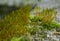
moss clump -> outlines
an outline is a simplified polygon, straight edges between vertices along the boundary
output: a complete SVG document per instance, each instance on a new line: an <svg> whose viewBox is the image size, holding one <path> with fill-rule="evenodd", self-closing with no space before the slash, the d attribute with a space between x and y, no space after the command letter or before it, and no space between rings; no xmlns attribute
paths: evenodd
<svg viewBox="0 0 60 41"><path fill-rule="evenodd" d="M26 25L28 24L29 16L29 15L31 8L28 4L27 6L23 7L22 7L19 9L15 11L14 11L8 15L7 15L2 19L0 21L0 41L6 41L4 40L9 41L10 38L17 35L23 35L27 33L27 30Z"/></svg>

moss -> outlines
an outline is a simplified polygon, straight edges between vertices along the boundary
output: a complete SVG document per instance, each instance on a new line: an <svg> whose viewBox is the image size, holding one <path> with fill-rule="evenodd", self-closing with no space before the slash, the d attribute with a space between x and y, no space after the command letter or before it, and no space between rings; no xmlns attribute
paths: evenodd
<svg viewBox="0 0 60 41"><path fill-rule="evenodd" d="M8 15L7 15L2 19L0 21L0 38L1 40L0 41L5 41L7 38L7 40L14 36L19 35L23 35L27 33L27 28L25 27L28 23L30 10L32 8L28 5L24 7L22 7L19 9L15 11L14 11Z"/></svg>

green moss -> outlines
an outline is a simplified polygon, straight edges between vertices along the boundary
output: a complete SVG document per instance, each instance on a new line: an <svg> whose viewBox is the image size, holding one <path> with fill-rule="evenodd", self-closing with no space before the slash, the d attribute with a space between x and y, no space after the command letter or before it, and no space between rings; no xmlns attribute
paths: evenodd
<svg viewBox="0 0 60 41"><path fill-rule="evenodd" d="M23 7L22 7L19 9L15 11L14 11L8 15L7 15L2 19L0 21L0 38L1 40L0 41L5 41L7 38L7 40L14 36L19 35L23 35L27 33L27 30L26 25L28 24L29 16L29 15L31 8L28 4L27 6Z"/></svg>

